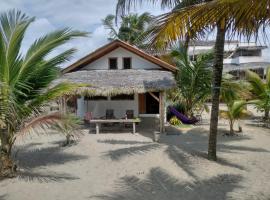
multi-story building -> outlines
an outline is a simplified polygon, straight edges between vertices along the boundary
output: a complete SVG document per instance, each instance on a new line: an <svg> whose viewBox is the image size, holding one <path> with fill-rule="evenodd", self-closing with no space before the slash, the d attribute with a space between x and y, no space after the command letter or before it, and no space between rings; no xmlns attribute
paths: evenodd
<svg viewBox="0 0 270 200"><path fill-rule="evenodd" d="M245 70L249 69L258 73L261 77L265 77L266 72L266 68L270 66L270 62L263 56L263 51L267 50L267 46L257 45L255 42L245 43L237 41L225 41L224 68L224 72L229 72L235 76L239 79L245 78ZM213 50L216 41L191 41L188 52L191 58L195 59L198 54L204 53Z"/></svg>

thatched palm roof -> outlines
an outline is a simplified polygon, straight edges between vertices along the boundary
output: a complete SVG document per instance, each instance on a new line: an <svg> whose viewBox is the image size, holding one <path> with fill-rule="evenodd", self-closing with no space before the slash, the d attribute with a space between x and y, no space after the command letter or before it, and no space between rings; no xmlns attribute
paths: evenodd
<svg viewBox="0 0 270 200"><path fill-rule="evenodd" d="M150 92L167 90L172 88L176 85L175 81L174 76L171 72L167 71L155 70L91 70L89 71L78 71L62 75L62 77L55 81L55 84L63 82L69 82L77 84L87 84L87 86L81 88L76 91L77 95L86 94L91 96L95 96L99 95L104 96L111 96L119 94L129 94Z"/></svg>

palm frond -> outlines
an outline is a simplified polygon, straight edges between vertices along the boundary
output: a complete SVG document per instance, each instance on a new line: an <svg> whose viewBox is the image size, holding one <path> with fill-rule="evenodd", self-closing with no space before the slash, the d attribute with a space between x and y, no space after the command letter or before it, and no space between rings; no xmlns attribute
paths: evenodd
<svg viewBox="0 0 270 200"><path fill-rule="evenodd" d="M246 102L241 100L237 101L235 101L232 105L230 109L231 115L235 118L241 117L240 116L241 114L244 109L244 107L246 104Z"/></svg>
<svg viewBox="0 0 270 200"><path fill-rule="evenodd" d="M233 76L229 74L224 74L222 79L221 90L221 99L227 104L229 104L235 101L235 100L244 99L249 99L251 96L248 86L246 81L243 81L235 80Z"/></svg>
<svg viewBox="0 0 270 200"><path fill-rule="evenodd" d="M1 49L0 53L1 61L0 68L2 77L5 78L6 81L10 81L10 76L12 75L12 71L17 69L21 60L21 56L19 55L20 51L21 44L24 37L25 32L29 25L33 22L34 18L30 18L20 12L21 11L12 10L11 11L1 14L0 19L0 33L1 31L0 37Z"/></svg>
<svg viewBox="0 0 270 200"><path fill-rule="evenodd" d="M219 115L221 118L228 119L234 121L234 120L243 119L251 116L253 114L244 107L248 104L247 102L242 100L238 100L231 103L232 104L227 106L228 110L220 110Z"/></svg>
<svg viewBox="0 0 270 200"><path fill-rule="evenodd" d="M62 133L66 135L68 135L73 134L71 135L79 134L81 133L80 128L81 128L82 120L77 117L71 114L67 114L61 122L62 123L56 123L51 126L52 130L55 130Z"/></svg>
<svg viewBox="0 0 270 200"><path fill-rule="evenodd" d="M74 31L68 28L63 29L55 31L45 36L40 38L33 43L27 52L23 63L18 74L17 80L23 77L35 70L36 64L43 60L47 60L44 58L56 48L73 39L77 37L83 37L87 35L87 33L86 32Z"/></svg>
<svg viewBox="0 0 270 200"><path fill-rule="evenodd" d="M250 83L252 87L252 91L257 97L260 96L265 93L265 86L262 79L259 76L259 75L254 72L253 72L249 70L247 70L246 73L246 77L249 82Z"/></svg>
<svg viewBox="0 0 270 200"><path fill-rule="evenodd" d="M248 3L244 0L215 0L208 2L181 8L159 16L149 31L148 39L152 45L158 48L164 48L178 40L183 39L187 36L191 38L196 38L204 36L208 31L213 31L219 21L226 19L226 24L225 28L229 37L232 38L233 36L242 37L249 39L253 36L257 39L260 31L265 35L270 19L268 12L269 12L270 2L267 0L255 0Z"/></svg>
<svg viewBox="0 0 270 200"><path fill-rule="evenodd" d="M230 119L230 115L229 111L225 110L220 110L219 113L220 118L226 119Z"/></svg>
<svg viewBox="0 0 270 200"><path fill-rule="evenodd" d="M59 65L70 59L76 49L70 49L50 58L47 56L56 48L77 37L85 36L86 32L74 31L68 28L53 32L40 38L34 42L24 57L20 53L21 46L26 30L34 19L23 14L19 11L14 10L0 15L0 114L1 128L8 128L9 132L9 137L13 137L14 133L18 132L21 127L23 132L36 124L40 124L40 128L43 121L45 127L55 120L60 120L60 117L55 115L39 117L44 105L48 102L63 95L70 94L71 91L75 90L76 85L66 84L60 84L54 87L48 87L59 74Z"/></svg>
<svg viewBox="0 0 270 200"><path fill-rule="evenodd" d="M109 14L111 15L108 15L104 20L103 18L102 23L105 28L105 29L110 30L110 38L114 39L118 38L118 33L114 25L115 17L116 16Z"/></svg>
<svg viewBox="0 0 270 200"><path fill-rule="evenodd" d="M52 113L43 115L35 116L35 115L26 121L21 125L23 126L19 128L19 132L17 134L20 136L22 136L28 133L48 133L49 128L58 123L62 123L65 118L65 116L58 112L54 112L56 113Z"/></svg>
<svg viewBox="0 0 270 200"><path fill-rule="evenodd" d="M176 81L177 85L177 90L175 90L169 95L171 99L176 103L182 102L185 106L186 111L188 115L192 114L192 111L197 105L202 106L211 93L212 70L210 66L211 61L212 57L203 56L195 61L191 61L188 56L186 51L184 51L182 47L174 47L170 55L173 63L178 69L178 70L175 76Z"/></svg>
<svg viewBox="0 0 270 200"><path fill-rule="evenodd" d="M86 84L77 84L65 82L64 83L60 83L42 93L40 93L37 97L33 99L29 102L28 106L32 107L36 107L41 105L45 103L45 102L49 102L63 96L73 95L78 88L86 86L84 85Z"/></svg>
<svg viewBox="0 0 270 200"><path fill-rule="evenodd" d="M142 6L143 3L150 3L154 5L160 4L161 8L172 8L179 4L182 1L180 0L118 0L116 8L116 16L121 16L126 15L126 13L130 11L132 8L136 8L138 6Z"/></svg>
<svg viewBox="0 0 270 200"><path fill-rule="evenodd" d="M270 87L270 67L268 67L266 71L266 83L269 89Z"/></svg>

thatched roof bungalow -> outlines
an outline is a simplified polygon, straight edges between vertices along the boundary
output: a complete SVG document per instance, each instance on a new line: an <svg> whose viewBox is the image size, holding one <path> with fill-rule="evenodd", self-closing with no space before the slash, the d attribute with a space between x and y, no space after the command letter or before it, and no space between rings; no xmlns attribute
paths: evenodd
<svg viewBox="0 0 270 200"><path fill-rule="evenodd" d="M68 82L85 84L86 85L76 91L78 98L76 104L76 111L77 115L83 118L87 114L91 113L91 118L97 119L102 117L106 114L107 110L111 110L115 118L120 119L126 116L127 111L132 112L135 117L159 116L161 124L160 129L164 132L165 108L165 91L176 86L173 73L177 70L175 67L155 57L148 54L137 48L119 40L115 40L84 57L62 71L63 73L62 77L57 80L56 83L69 81Z"/></svg>

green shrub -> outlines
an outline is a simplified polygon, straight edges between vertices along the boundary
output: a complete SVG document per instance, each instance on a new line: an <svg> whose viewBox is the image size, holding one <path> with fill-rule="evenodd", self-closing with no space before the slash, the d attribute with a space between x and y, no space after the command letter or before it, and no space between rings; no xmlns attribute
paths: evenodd
<svg viewBox="0 0 270 200"><path fill-rule="evenodd" d="M178 118L174 116L174 117L171 118L169 122L170 122L171 125L178 126L182 124L182 123Z"/></svg>

